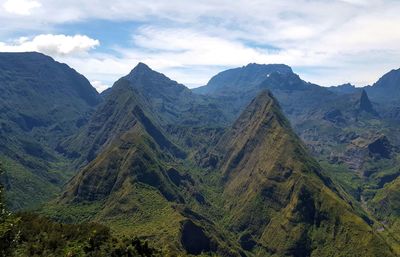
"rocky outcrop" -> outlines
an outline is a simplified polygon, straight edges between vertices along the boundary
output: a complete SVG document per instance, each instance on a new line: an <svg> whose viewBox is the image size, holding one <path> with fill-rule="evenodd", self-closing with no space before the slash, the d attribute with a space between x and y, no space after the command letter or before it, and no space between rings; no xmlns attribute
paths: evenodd
<svg viewBox="0 0 400 257"><path fill-rule="evenodd" d="M361 112L366 112L372 114L377 115L377 113L373 107L373 106L365 90L362 90L362 92L360 98L358 102L358 110Z"/></svg>
<svg viewBox="0 0 400 257"><path fill-rule="evenodd" d="M323 119L331 122L335 124L343 124L345 123L345 119L341 111L337 109L336 109L328 111L324 114Z"/></svg>
<svg viewBox="0 0 400 257"><path fill-rule="evenodd" d="M186 220L182 222L181 235L181 244L188 254L198 255L204 252L210 252L212 245L211 239L207 236L202 228L194 223L190 220Z"/></svg>
<svg viewBox="0 0 400 257"><path fill-rule="evenodd" d="M392 146L387 137L383 135L382 135L372 141L367 147L369 152L371 156L378 158L383 158L388 159L391 157L392 151Z"/></svg>

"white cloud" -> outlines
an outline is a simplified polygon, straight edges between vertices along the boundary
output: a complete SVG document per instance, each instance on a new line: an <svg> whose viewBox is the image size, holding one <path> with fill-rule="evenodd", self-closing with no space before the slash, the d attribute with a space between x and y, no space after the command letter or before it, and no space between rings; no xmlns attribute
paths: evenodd
<svg viewBox="0 0 400 257"><path fill-rule="evenodd" d="M8 0L3 4L3 8L8 12L13 14L22 15L30 15L32 12L32 10L38 8L42 6L40 2L31 0Z"/></svg>
<svg viewBox="0 0 400 257"><path fill-rule="evenodd" d="M62 55L60 56L67 55L80 54L85 53L99 45L100 43L99 41L88 37L84 35L75 35L73 36L63 35L44 34L36 36L31 39L24 37L19 38L15 42L11 43L0 42L0 52L15 52L36 51L44 53L53 56Z"/></svg>
<svg viewBox="0 0 400 257"><path fill-rule="evenodd" d="M284 63L294 66L294 70L307 79L323 85L343 83L348 81L360 84L371 83L387 70L400 66L400 15L400 2L396 0L299 0L295 3L290 0L275 1L269 0L200 0L196 1L172 0L137 1L121 0L110 1L92 0L80 1L40 0L42 5L29 15L19 16L0 11L0 21L8 26L0 28L0 41L7 41L1 38L8 33L17 32L20 36L22 31L29 29L29 35L34 31L40 34L50 31L55 34L64 23L107 21L139 22L140 26L129 32L134 35L132 45L127 46L127 42L114 42L112 52L117 54L100 54L98 50L111 50L100 47L86 55L75 59L70 55L78 52L86 53L99 44L93 41L81 49L74 47L70 50L61 51L59 47L42 47L41 51L56 56L60 61L64 60L93 81L98 80L110 84L120 76L125 74L139 61L145 62L175 79L189 85L203 84L217 71L224 68L244 65L249 62L272 63ZM14 49L26 49L34 39L30 38L24 42L2 43L0 51L6 47Z"/></svg>
<svg viewBox="0 0 400 257"><path fill-rule="evenodd" d="M100 81L92 81L89 83L91 83L93 87L95 87L98 92L100 93L104 91L105 90L111 86L107 85Z"/></svg>

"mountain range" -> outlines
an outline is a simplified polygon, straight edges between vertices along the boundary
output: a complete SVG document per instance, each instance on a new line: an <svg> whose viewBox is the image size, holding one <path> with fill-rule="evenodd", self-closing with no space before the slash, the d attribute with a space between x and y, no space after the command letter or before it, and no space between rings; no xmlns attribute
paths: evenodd
<svg viewBox="0 0 400 257"><path fill-rule="evenodd" d="M111 88L99 95L83 76L67 66L39 53L0 53L0 159L6 172L1 176L10 208L14 210L30 210L62 223L98 222L110 227L115 235L138 236L167 255L266 256L398 256L400 252L400 177L400 97L400 70L392 70L371 86L360 88L349 85L326 88L304 81L288 66L280 64L251 64L222 72L211 78L207 85L192 90L140 63L127 75L117 80Z"/></svg>

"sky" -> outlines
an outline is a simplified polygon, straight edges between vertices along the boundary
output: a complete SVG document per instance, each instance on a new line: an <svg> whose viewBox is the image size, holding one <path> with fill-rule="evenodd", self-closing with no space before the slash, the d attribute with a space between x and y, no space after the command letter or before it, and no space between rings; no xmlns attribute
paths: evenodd
<svg viewBox="0 0 400 257"><path fill-rule="evenodd" d="M98 91L104 90L135 67L138 62L144 62L152 68L191 88L206 84L211 77L221 71L251 63L281 63L289 65L305 80L324 86L329 86L350 83L359 86L372 84L389 70L400 68L400 0L225 0L115 0L111 1L99 0L0 0L0 52L38 51L51 56L56 60L67 64L86 76Z"/></svg>

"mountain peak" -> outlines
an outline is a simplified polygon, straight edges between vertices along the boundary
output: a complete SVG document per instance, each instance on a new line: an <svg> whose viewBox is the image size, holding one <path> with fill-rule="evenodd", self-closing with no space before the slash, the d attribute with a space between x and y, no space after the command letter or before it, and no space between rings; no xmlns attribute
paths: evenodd
<svg viewBox="0 0 400 257"><path fill-rule="evenodd" d="M264 105L264 104L272 102L274 105L278 105L278 103L277 101L272 94L271 91L263 89L259 94L258 92L258 94L252 101L248 107L252 106L253 105ZM257 103L259 104L254 104Z"/></svg>
<svg viewBox="0 0 400 257"><path fill-rule="evenodd" d="M289 73L293 72L290 66L289 66L285 64L262 64L254 63L250 63L243 67L244 69L253 70L258 69L268 73L275 72Z"/></svg>
<svg viewBox="0 0 400 257"><path fill-rule="evenodd" d="M260 92L259 93L256 97L256 99L259 98L273 98L273 97L272 93L268 90L265 89Z"/></svg>
<svg viewBox="0 0 400 257"><path fill-rule="evenodd" d="M129 74L124 77L126 79L132 83L136 87L140 85L146 85L148 86L157 82L156 84L170 83L171 80L168 78L163 74L156 71L152 69L147 65L145 63L139 62L131 71Z"/></svg>
<svg viewBox="0 0 400 257"><path fill-rule="evenodd" d="M383 75L376 83L375 82L372 86L366 87L366 89L369 95L374 101L384 103L385 105L389 103L397 103L400 96L400 69L394 69Z"/></svg>
<svg viewBox="0 0 400 257"><path fill-rule="evenodd" d="M398 70L394 69L383 75L373 86L373 87L388 88L400 88L400 67Z"/></svg>
<svg viewBox="0 0 400 257"><path fill-rule="evenodd" d="M363 89L361 93L361 95L359 101L359 110L364 111L370 113L375 113L375 111L373 107L365 90Z"/></svg>
<svg viewBox="0 0 400 257"><path fill-rule="evenodd" d="M356 90L356 86L350 83L346 83L336 86L333 87L344 89L342 90L352 91Z"/></svg>
<svg viewBox="0 0 400 257"><path fill-rule="evenodd" d="M200 87L193 90L200 94L218 94L222 95L229 91L241 91L244 89L248 89L256 87L262 83L266 79L269 74L276 72L276 73L289 74L293 73L292 69L288 66L283 64L262 64L250 63L245 66L227 70L219 73L210 79L206 86Z"/></svg>
<svg viewBox="0 0 400 257"><path fill-rule="evenodd" d="M219 146L228 154L224 157L222 165L222 170L224 174L229 176L230 171L234 169L242 158L239 157L245 148L246 155L254 150L257 145L261 145L263 141L268 139L270 134L279 131L279 133L290 133L290 124L282 114L278 103L273 96L271 92L267 90L263 90L251 101L234 123L231 128L223 137Z"/></svg>
<svg viewBox="0 0 400 257"><path fill-rule="evenodd" d="M156 72L149 67L149 66L142 62L139 62L131 71L128 75L128 76L141 74L142 75L151 72Z"/></svg>
<svg viewBox="0 0 400 257"><path fill-rule="evenodd" d="M353 94L357 92L358 92L359 88L358 88L354 85L350 83L345 83L345 84L334 86L328 87L328 91L329 90L336 93L343 94Z"/></svg>
<svg viewBox="0 0 400 257"><path fill-rule="evenodd" d="M134 69L144 69L151 70L151 68L146 64L142 62L139 62Z"/></svg>

